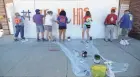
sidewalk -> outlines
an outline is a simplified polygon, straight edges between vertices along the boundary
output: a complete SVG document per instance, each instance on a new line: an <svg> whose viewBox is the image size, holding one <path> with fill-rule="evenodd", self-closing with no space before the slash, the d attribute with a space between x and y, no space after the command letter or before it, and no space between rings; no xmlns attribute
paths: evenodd
<svg viewBox="0 0 140 77"><path fill-rule="evenodd" d="M29 41L24 43L18 42L14 42L11 37L12 36L6 36L2 38L0 38L0 76L17 76L17 77L21 76L25 76L42 77L66 77L67 74L67 77L76 77L73 73L69 59L67 57L59 47L59 46L55 44L51 44L47 42L36 42L36 40L34 39L29 39ZM116 74L116 77L139 77L140 75L140 55L139 57L140 53L140 41L132 39L133 40L130 40L131 45L126 47L120 45L118 40L116 40L111 43L109 42L107 43L102 40L93 40L94 45L95 45L101 54L103 56L108 59L116 62L125 63L129 63L129 68L127 72L124 72ZM54 46L54 49L59 49L59 51L49 51L49 49L53 49ZM52 48L50 47L51 45L52 47Z"/></svg>

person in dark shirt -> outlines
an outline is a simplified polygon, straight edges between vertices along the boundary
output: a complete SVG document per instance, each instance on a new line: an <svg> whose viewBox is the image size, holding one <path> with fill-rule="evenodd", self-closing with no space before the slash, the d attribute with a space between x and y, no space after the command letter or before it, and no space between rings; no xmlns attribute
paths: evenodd
<svg viewBox="0 0 140 77"><path fill-rule="evenodd" d="M59 39L61 42L61 37L63 34L63 41L65 41L65 37L67 26L68 22L69 24L71 20L69 22L67 16L66 17L66 12L63 10L62 10L59 15L57 19L57 23L59 24Z"/></svg>
<svg viewBox="0 0 140 77"><path fill-rule="evenodd" d="M129 45L128 39L127 41L129 31L132 29L133 19L133 15L128 11L130 10L126 10L125 9L124 14L120 20L119 23L120 23L120 27L122 30L122 36L123 36L120 42L120 43L124 44L123 43L127 45Z"/></svg>
<svg viewBox="0 0 140 77"><path fill-rule="evenodd" d="M34 21L36 25L37 35L37 41L40 41L39 34L40 32L42 36L42 41L45 41L44 36L44 29L43 22L45 15L41 15L40 12L40 10L38 9L35 10L36 13L33 17L33 21Z"/></svg>

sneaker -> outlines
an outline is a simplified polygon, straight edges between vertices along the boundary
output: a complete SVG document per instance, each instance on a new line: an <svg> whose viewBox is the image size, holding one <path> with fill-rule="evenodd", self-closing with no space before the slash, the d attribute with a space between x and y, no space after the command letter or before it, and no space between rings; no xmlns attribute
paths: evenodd
<svg viewBox="0 0 140 77"><path fill-rule="evenodd" d="M129 46L129 44L128 40L124 40L127 46L128 44Z"/></svg>
<svg viewBox="0 0 140 77"><path fill-rule="evenodd" d="M123 45L123 40L121 38L120 44Z"/></svg>
<svg viewBox="0 0 140 77"><path fill-rule="evenodd" d="M65 42L65 40L62 41Z"/></svg>
<svg viewBox="0 0 140 77"><path fill-rule="evenodd" d="M42 39L43 42L47 40L43 38Z"/></svg>
<svg viewBox="0 0 140 77"><path fill-rule="evenodd" d="M110 40L109 38L108 41L112 42L111 38Z"/></svg>
<svg viewBox="0 0 140 77"><path fill-rule="evenodd" d="M81 43L85 43L85 41L83 40L81 40Z"/></svg>
<svg viewBox="0 0 140 77"><path fill-rule="evenodd" d="M123 38L120 42L121 45L126 45L126 43L124 39Z"/></svg>
<svg viewBox="0 0 140 77"><path fill-rule="evenodd" d="M14 39L14 41L20 41L18 39Z"/></svg>
<svg viewBox="0 0 140 77"><path fill-rule="evenodd" d="M105 42L108 42L109 40L104 39Z"/></svg>
<svg viewBox="0 0 140 77"><path fill-rule="evenodd" d="M27 39L21 39L21 42L27 42L29 40Z"/></svg>
<svg viewBox="0 0 140 77"><path fill-rule="evenodd" d="M86 43L89 43L89 40L86 40Z"/></svg>
<svg viewBox="0 0 140 77"><path fill-rule="evenodd" d="M38 43L40 40L41 39L37 39Z"/></svg>

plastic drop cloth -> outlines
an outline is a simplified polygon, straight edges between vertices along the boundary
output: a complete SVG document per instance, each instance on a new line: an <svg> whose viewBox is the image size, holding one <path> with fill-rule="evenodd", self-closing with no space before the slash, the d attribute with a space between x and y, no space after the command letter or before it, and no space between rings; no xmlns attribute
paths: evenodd
<svg viewBox="0 0 140 77"><path fill-rule="evenodd" d="M129 65L126 63L117 63L106 59L101 55L100 54L98 50L91 42L89 43L81 43L80 41L76 40L73 41L62 43L57 42L57 43L61 48L62 50L69 59L71 63L73 72L76 76L89 76L91 75L90 68L94 63L94 55L97 54L101 56L103 60L103 63L107 65L108 69L114 73L122 72L127 71ZM88 56L87 58L83 58L82 55L82 51L86 51L88 52Z"/></svg>

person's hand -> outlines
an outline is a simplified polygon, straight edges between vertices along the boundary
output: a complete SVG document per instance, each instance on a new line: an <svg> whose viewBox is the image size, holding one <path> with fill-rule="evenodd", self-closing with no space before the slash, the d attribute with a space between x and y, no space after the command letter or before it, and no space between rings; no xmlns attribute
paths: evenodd
<svg viewBox="0 0 140 77"><path fill-rule="evenodd" d="M71 22L71 18L70 20L66 23L70 23Z"/></svg>

